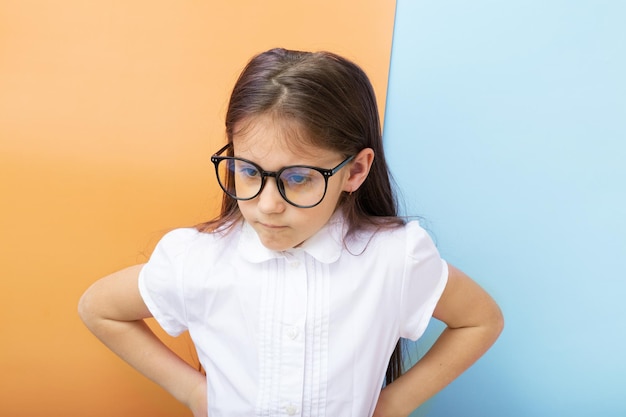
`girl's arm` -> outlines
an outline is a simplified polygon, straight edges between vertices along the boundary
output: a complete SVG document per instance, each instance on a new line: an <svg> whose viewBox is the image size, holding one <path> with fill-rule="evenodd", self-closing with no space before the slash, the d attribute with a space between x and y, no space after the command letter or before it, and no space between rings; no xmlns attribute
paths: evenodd
<svg viewBox="0 0 626 417"><path fill-rule="evenodd" d="M503 316L495 301L481 288L464 273L450 265L447 285L435 309L433 316L447 324L446 328L429 351L409 370L394 382L383 389L374 413L374 417L405 417L461 374L483 355L497 339L503 328Z"/></svg>
<svg viewBox="0 0 626 417"><path fill-rule="evenodd" d="M184 361L159 340L142 319L152 317L139 292L138 278L142 265L130 267L108 276L94 283L84 294L79 303L79 315L86 325L106 346L141 373L161 386L193 411L194 415L206 417L206 379L200 372Z"/></svg>

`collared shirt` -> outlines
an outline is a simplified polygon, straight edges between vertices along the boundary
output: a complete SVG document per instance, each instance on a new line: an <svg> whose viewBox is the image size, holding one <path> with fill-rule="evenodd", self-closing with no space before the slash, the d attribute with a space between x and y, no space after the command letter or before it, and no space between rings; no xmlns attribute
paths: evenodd
<svg viewBox="0 0 626 417"><path fill-rule="evenodd" d="M400 336L414 340L422 335L447 282L447 267L426 232L415 221L394 229L358 233L344 242L344 225L342 216L334 216L327 225L297 248L279 252L265 248L250 225L243 222L228 233L202 233L192 229L177 229L165 235L140 273L139 288L144 301L159 324L172 336L188 330L207 375L209 417L262 417L289 416L316 417L370 417L376 405L389 358Z"/></svg>

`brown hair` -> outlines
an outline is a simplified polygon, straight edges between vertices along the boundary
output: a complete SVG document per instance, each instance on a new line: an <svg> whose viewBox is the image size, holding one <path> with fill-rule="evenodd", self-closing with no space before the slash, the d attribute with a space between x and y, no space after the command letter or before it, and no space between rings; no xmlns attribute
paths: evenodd
<svg viewBox="0 0 626 417"><path fill-rule="evenodd" d="M373 149L375 157L367 179L354 193L343 195L337 205L342 207L348 226L348 235L364 227L392 227L402 224L403 220L398 217L397 204L384 154L379 114L372 85L363 70L351 61L330 52L305 52L280 49L271 49L252 58L239 76L231 95L225 122L228 142L232 143L234 135L242 122L256 116L269 114L295 121L304 129L306 140L316 147L337 151L347 157L356 154L367 147ZM211 231L234 223L242 217L236 201L224 194L221 211L215 219L197 226L199 231ZM385 383L390 383L401 375L402 369L401 345L399 341L390 360Z"/></svg>

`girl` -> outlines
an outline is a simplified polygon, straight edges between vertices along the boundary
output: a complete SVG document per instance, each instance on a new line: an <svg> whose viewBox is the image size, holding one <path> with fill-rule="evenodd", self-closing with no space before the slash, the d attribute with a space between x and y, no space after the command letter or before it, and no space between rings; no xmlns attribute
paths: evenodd
<svg viewBox="0 0 626 417"><path fill-rule="evenodd" d="M227 144L211 158L225 196L219 217L195 228L176 229L162 238L147 264L131 267L104 278L90 287L80 301L79 312L87 327L115 353L189 407L196 417L292 416L375 417L406 416L475 362L494 343L502 328L502 316L494 300L466 275L442 260L429 237L417 222L404 222L398 215L383 150L376 100L368 78L356 64L329 52L311 53L274 49L252 58L234 86L226 117ZM402 376L399 338L418 339L433 315L448 326L428 353ZM157 339L142 320L152 316L172 336L188 330L207 376L183 361Z"/></svg>

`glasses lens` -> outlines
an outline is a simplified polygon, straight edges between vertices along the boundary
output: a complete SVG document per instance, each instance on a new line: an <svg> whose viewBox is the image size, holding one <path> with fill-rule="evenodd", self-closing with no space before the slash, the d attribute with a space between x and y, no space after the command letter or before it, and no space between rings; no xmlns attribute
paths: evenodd
<svg viewBox="0 0 626 417"><path fill-rule="evenodd" d="M283 192L285 199L298 206L313 206L317 204L323 199L326 188L326 182L324 176L319 171L305 167L291 167L282 171L279 178L279 186Z"/></svg>
<svg viewBox="0 0 626 417"><path fill-rule="evenodd" d="M245 161L237 159L224 159L219 162L217 171L220 184L226 193L235 198L240 199L249 199L253 197L260 191L262 183L262 177L257 167Z"/></svg>
<svg viewBox="0 0 626 417"><path fill-rule="evenodd" d="M276 182L280 192L287 202L300 207L311 207L320 203L324 197L326 190L326 179L323 174L314 169L298 166L293 166L282 170ZM236 158L220 159L217 165L217 178L222 189L232 198L243 200L252 199L258 195L263 185L263 174L257 166L247 161Z"/></svg>

